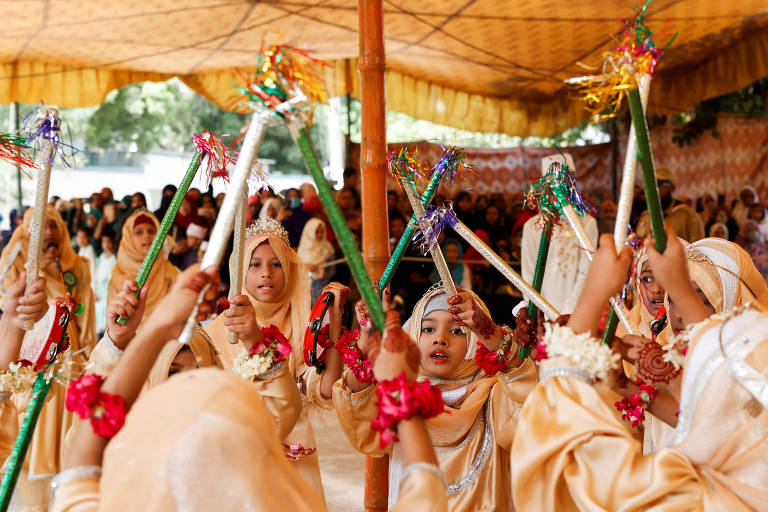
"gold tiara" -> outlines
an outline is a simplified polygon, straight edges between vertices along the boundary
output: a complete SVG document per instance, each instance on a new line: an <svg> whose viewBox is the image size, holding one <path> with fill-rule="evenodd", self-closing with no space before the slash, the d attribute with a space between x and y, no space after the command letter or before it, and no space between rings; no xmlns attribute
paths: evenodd
<svg viewBox="0 0 768 512"><path fill-rule="evenodd" d="M276 236L282 240L286 245L290 246L290 244L287 230L277 221L269 217L265 218L260 218L250 224L246 229L246 238L263 234L266 234Z"/></svg>

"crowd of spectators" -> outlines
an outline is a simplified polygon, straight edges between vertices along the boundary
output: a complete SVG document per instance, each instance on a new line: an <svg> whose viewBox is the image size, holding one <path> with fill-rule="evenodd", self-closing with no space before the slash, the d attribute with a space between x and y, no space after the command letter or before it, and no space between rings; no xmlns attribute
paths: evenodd
<svg viewBox="0 0 768 512"><path fill-rule="evenodd" d="M768 216L763 201L752 186L745 186L735 199L711 192L697 198L675 195L674 173L665 174L659 175L659 191L667 222L680 226L677 233L690 243L706 236L723 238L739 243L751 256L763 276L768 279ZM304 184L298 189L289 189L276 194L270 191L248 198L248 219L271 217L281 222L288 232L291 244L306 263L313 279L313 300L330 280L354 284L313 184ZM120 242L122 220L137 209L147 207L146 197L139 192L116 201L109 187L86 198L51 198L51 203L59 210L68 226L75 250L90 260L98 308L106 306L106 289ZM523 195L473 194L463 191L450 198L437 194L436 204L451 199L457 217L514 268L520 270L522 226L537 212L525 208ZM493 310L494 318L504 319L521 296L477 251L450 233L441 244L455 282L463 288L472 288ZM171 230L166 254L172 263L183 269L196 262L203 250L224 198L223 192L217 195L192 188L186 195ZM417 300L439 279L433 264L412 245L394 275L391 285L395 302L405 311L411 311ZM358 172L347 170L343 188L337 192L337 202L360 248L362 237L362 217ZM391 250L396 245L410 220L411 210L401 190L387 190ZM597 205L597 223L600 233L613 231L617 208L613 201L606 200ZM631 226L644 236L648 230L644 219L645 201L643 191L637 188L631 216ZM168 184L163 190L160 206L154 213L160 221L170 206L177 187ZM13 230L21 223L21 215L15 209L11 213L11 229L2 233L3 246L7 243ZM226 254L222 268L223 287L227 287L229 258Z"/></svg>

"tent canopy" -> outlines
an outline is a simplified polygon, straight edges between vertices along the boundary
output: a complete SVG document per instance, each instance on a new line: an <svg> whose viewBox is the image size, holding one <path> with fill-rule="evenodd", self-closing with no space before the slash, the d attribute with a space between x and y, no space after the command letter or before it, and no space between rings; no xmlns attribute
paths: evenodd
<svg viewBox="0 0 768 512"><path fill-rule="evenodd" d="M110 90L140 81L180 77L186 84L223 108L235 97L236 68L246 71L253 66L262 41L280 38L280 42L316 50L318 57L331 61L325 71L331 94L359 93L357 0L167 0L163 1L77 0L0 1L5 22L0 40L0 103L41 101L70 108L99 104ZM388 71L386 84L388 108L431 121L470 130L544 136L565 130L586 119L585 110L562 81L597 70L613 35L622 31L620 19L633 16L631 0L384 0L384 17ZM716 1L712 0L653 0L645 18L662 45L676 32L679 36L663 59L652 87L650 111L676 113L707 99L741 88L768 74L768 4L763 0Z"/></svg>

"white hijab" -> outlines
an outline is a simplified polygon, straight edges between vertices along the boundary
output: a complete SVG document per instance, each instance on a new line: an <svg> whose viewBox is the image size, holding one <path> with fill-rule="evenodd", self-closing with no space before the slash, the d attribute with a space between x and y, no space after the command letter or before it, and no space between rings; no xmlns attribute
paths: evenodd
<svg viewBox="0 0 768 512"><path fill-rule="evenodd" d="M327 231L323 230L323 236L321 240L317 240L316 233L318 227L324 225L322 220L316 218L312 218L306 223L302 233L299 245L297 252L300 258L305 264L312 265L318 265L327 261L336 253L332 245L327 239Z"/></svg>

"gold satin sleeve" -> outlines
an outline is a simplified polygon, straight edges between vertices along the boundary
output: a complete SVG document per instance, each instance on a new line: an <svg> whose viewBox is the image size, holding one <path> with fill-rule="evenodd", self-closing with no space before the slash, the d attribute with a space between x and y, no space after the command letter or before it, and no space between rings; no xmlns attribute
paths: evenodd
<svg viewBox="0 0 768 512"><path fill-rule="evenodd" d="M98 511L100 505L99 484L100 478L95 476L90 478L80 479L64 483L58 488L55 497L52 508L53 512L94 512Z"/></svg>
<svg viewBox="0 0 768 512"><path fill-rule="evenodd" d="M517 510L553 511L576 510L588 511L609 510L613 511L670 510L702 510L705 485L688 459L674 449L666 449L651 457L644 457L641 452L641 444L635 440L592 386L577 379L553 377L537 385L522 408L512 449L513 496Z"/></svg>
<svg viewBox="0 0 768 512"><path fill-rule="evenodd" d="M496 444L508 451L511 447L517 426L520 410L527 397L535 387L538 377L536 367L532 359L526 358L520 366L496 374L498 381L491 392L490 403L492 410L493 427ZM511 349L517 351L516 346Z"/></svg>
<svg viewBox="0 0 768 512"><path fill-rule="evenodd" d="M412 511L427 512L447 512L448 508L446 490L443 482L434 474L428 471L419 470L411 474L406 480L402 482L397 502L390 510L392 512L408 512Z"/></svg>
<svg viewBox="0 0 768 512"><path fill-rule="evenodd" d="M18 417L18 413L13 402L9 398L0 402L0 461L5 461L10 454L14 444L18 431L19 426Z"/></svg>
<svg viewBox="0 0 768 512"><path fill-rule="evenodd" d="M365 454L377 457L383 456L387 451L380 448L379 434L373 431L370 426L371 421L377 416L378 410L375 404L377 400L374 385L370 385L359 392L352 392L350 388L345 385L347 370L344 370L341 378L334 384L332 396L333 404L341 427L350 442L355 449Z"/></svg>
<svg viewBox="0 0 768 512"><path fill-rule="evenodd" d="M282 368L273 376L267 379L254 379L253 386L259 393L265 404L275 420L280 439L285 439L295 426L301 412L301 398L288 364L283 364Z"/></svg>
<svg viewBox="0 0 768 512"><path fill-rule="evenodd" d="M86 373L99 375L105 378L110 375L120 358L113 353L108 347L105 339L107 335L106 333L103 338L99 341L93 349L88 359Z"/></svg>
<svg viewBox="0 0 768 512"><path fill-rule="evenodd" d="M316 368L310 367L305 370L300 380L302 384L307 402L323 410L328 411L334 410L333 400L332 396L328 398L324 398L320 391L320 387L322 379L322 375L317 373Z"/></svg>

